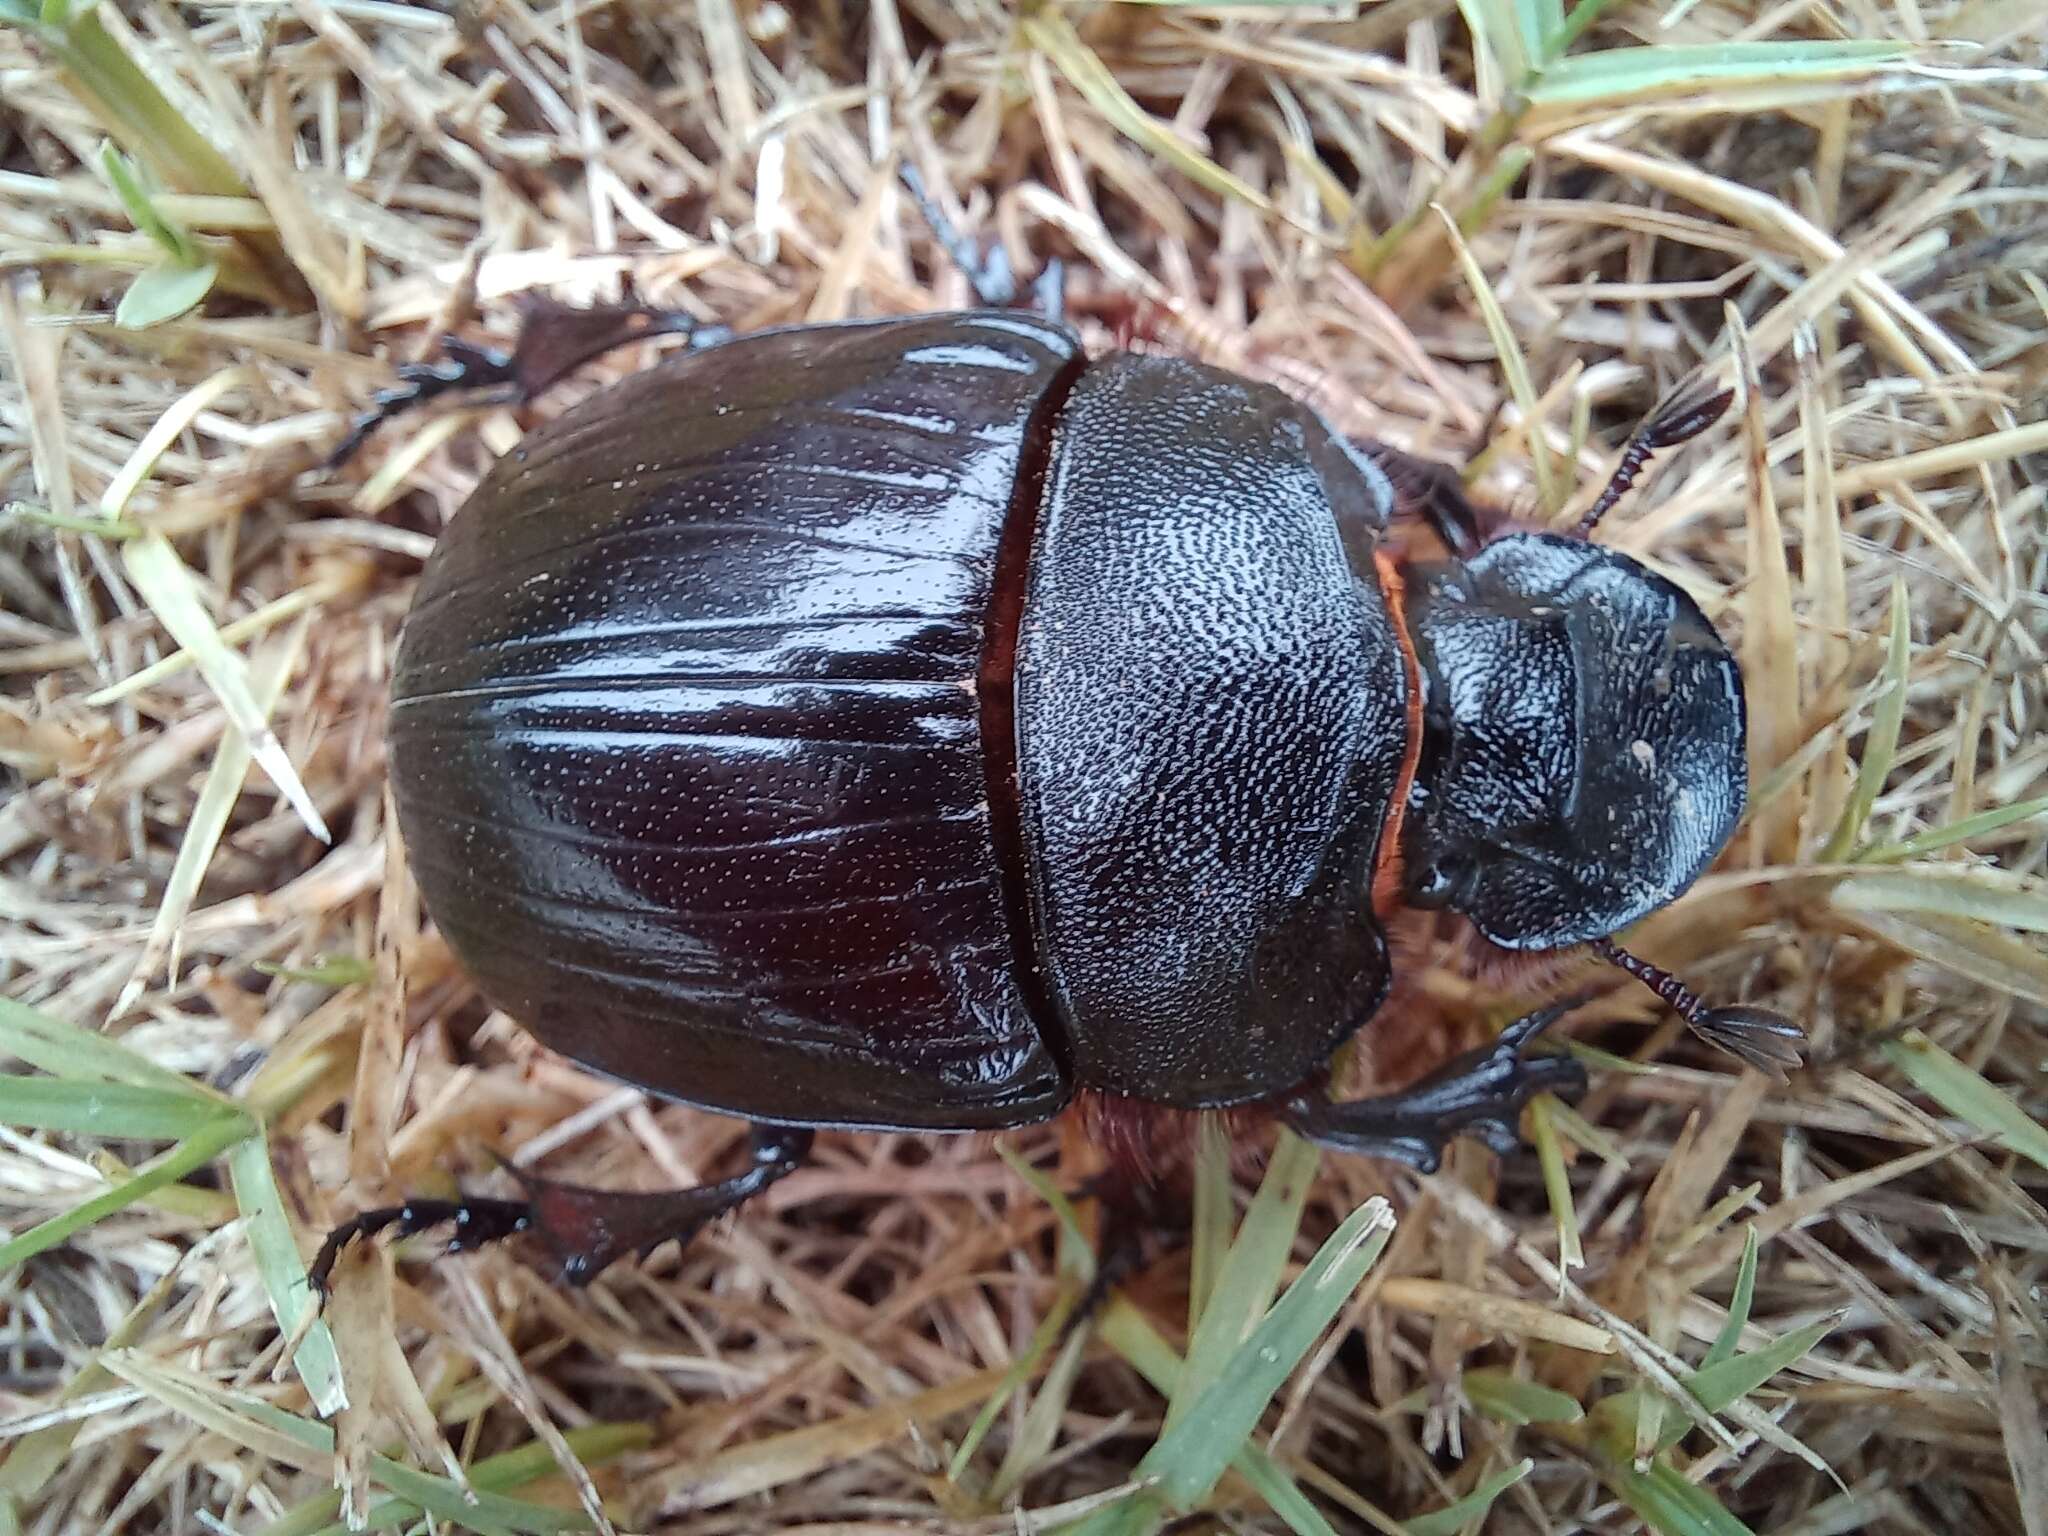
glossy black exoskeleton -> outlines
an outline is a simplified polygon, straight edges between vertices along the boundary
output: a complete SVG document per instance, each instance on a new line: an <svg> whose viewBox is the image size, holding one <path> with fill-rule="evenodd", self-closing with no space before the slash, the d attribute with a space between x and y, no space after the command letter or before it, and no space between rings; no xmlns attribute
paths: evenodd
<svg viewBox="0 0 2048 1536"><path fill-rule="evenodd" d="M1385 923L1403 905L1449 909L1505 951L1596 949L1656 986L1700 1031L1770 1070L1793 1061L1791 1027L1756 1009L1712 1009L1609 937L1682 893L1728 840L1745 803L1744 708L1737 664L1699 608L1673 583L1583 536L1656 448L1709 425L1727 397L1687 401L1653 415L1577 536L1513 530L1485 540L1453 477L1378 444L1349 442L1279 389L1177 357L1086 354L1057 314L1007 309L1007 274L983 270L984 309L711 338L583 401L501 459L448 528L421 581L397 657L389 740L399 820L428 910L485 993L559 1052L665 1097L745 1117L758 1127L752 1166L723 1185L634 1197L535 1183L525 1200L375 1210L336 1232L316 1271L356 1232L465 1217L464 1240L534 1228L582 1279L621 1254L689 1231L798 1165L816 1125L967 1131L1048 1118L1078 1094L1172 1110L1261 1104L1313 1141L1429 1166L1457 1133L1510 1148L1528 1095L1582 1080L1569 1060L1521 1054L1554 1007L1397 1095L1339 1104L1322 1087L1332 1057L1379 1009L1392 981ZM688 322L634 306L541 317L509 358L469 350L456 368L415 370L400 398L483 381L521 397L606 347ZM1444 532L1449 559L1404 562L1387 537L1396 518L1419 511Z"/></svg>

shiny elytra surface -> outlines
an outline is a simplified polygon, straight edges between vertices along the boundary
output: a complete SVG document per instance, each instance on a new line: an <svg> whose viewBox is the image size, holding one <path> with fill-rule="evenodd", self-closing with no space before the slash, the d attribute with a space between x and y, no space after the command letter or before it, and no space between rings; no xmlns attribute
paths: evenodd
<svg viewBox="0 0 2048 1536"><path fill-rule="evenodd" d="M399 648L391 726L393 776L402 828L428 909L484 992L558 1051L666 1096L763 1120L944 1128L1020 1123L1052 1112L1069 1091L1020 982L983 748L980 672L999 541L1031 448L1080 362L1064 328L1008 314L947 316L765 333L666 361L601 393L534 434L497 465L450 525L428 566Z"/></svg>
<svg viewBox="0 0 2048 1536"><path fill-rule="evenodd" d="M528 440L489 475L431 560L401 645L391 733L400 818L429 909L487 995L562 1053L666 1096L762 1120L940 1129L1014 1124L1051 1114L1079 1087L1177 1107L1242 1103L1288 1091L1317 1074L1386 995L1389 957L1370 899L1383 829L1409 747L1408 676L1373 559L1392 503L1386 479L1280 390L1185 360L1122 353L1087 363L1064 328L1014 313L979 313L762 334L671 360L595 397Z"/></svg>

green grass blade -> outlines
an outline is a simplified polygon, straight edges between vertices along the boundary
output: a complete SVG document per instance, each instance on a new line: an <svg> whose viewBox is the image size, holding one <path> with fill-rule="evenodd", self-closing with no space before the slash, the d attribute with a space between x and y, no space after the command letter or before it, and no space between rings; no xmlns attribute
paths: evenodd
<svg viewBox="0 0 2048 1536"><path fill-rule="evenodd" d="M1539 503L1547 513L1554 513L1560 506L1562 490L1540 416L1540 399L1518 340L1482 268L1470 250L1454 217L1440 205L1432 205L1442 220L1450 245L1477 305L1521 418Z"/></svg>
<svg viewBox="0 0 2048 1536"><path fill-rule="evenodd" d="M132 580L167 632L193 656L198 669L249 746L250 753L316 837L326 843L332 838L256 699L243 658L223 643L194 579L166 537L153 532L123 544L123 559Z"/></svg>
<svg viewBox="0 0 2048 1536"><path fill-rule="evenodd" d="M1482 1368L1463 1372L1462 1389L1475 1410L1494 1420L1519 1427L1534 1423L1572 1423L1584 1418L1584 1410L1578 1400L1568 1394L1501 1370Z"/></svg>
<svg viewBox="0 0 2048 1536"><path fill-rule="evenodd" d="M1753 1224L1745 1232L1745 1244L1726 1320L1720 1332L1701 1361L1701 1369L1705 1370L1735 1357L1741 1333L1748 1323L1752 1308L1760 1242Z"/></svg>
<svg viewBox="0 0 2048 1536"><path fill-rule="evenodd" d="M1230 1148L1219 1116L1205 1113L1199 1117L1193 1188L1193 1206L1190 1236L1189 1318L1191 1330L1208 1311L1222 1264L1229 1248L1233 1210Z"/></svg>
<svg viewBox="0 0 2048 1536"><path fill-rule="evenodd" d="M1730 1513L1708 1489L1691 1482L1661 1458L1645 1472L1638 1472L1625 1460L1610 1462L1601 1467L1603 1479L1659 1536L1756 1536L1747 1525Z"/></svg>
<svg viewBox="0 0 2048 1536"><path fill-rule="evenodd" d="M1567 1054L1583 1062L1589 1067L1604 1071L1612 1071L1632 1076L1656 1076L1661 1070L1655 1063L1632 1060L1573 1039L1565 1039L1562 1043Z"/></svg>
<svg viewBox="0 0 2048 1536"><path fill-rule="evenodd" d="M301 586L219 627L218 634L224 642L235 644L258 637L285 620L319 606L350 590L354 583L346 578L329 578ZM81 702L89 707L100 708L157 684L194 664L192 653L181 648L88 695ZM102 537L133 536L141 531L138 524L111 524L103 519L91 519L96 526L82 530L100 532ZM125 534L112 531L126 528Z"/></svg>
<svg viewBox="0 0 2048 1536"><path fill-rule="evenodd" d="M1088 1330L1079 1327L1066 1338L1029 1405L988 1489L988 1502L1000 1507L1054 1448L1089 1341Z"/></svg>
<svg viewBox="0 0 2048 1536"><path fill-rule="evenodd" d="M1163 1524L1166 1513L1163 1504L1156 1494L1147 1491L1139 1493L1096 1511L1085 1519L1065 1528L1072 1536L1149 1536Z"/></svg>
<svg viewBox="0 0 2048 1536"><path fill-rule="evenodd" d="M124 329L138 330L157 325L186 314L202 302L215 285L219 275L218 265L209 261L191 265L165 263L145 269L131 283L116 306L115 323Z"/></svg>
<svg viewBox="0 0 2048 1536"><path fill-rule="evenodd" d="M1871 846L1855 855L1858 862L1885 863L1916 858L1969 841L2012 824L2048 814L2048 795L1984 811L1891 844Z"/></svg>
<svg viewBox="0 0 2048 1536"><path fill-rule="evenodd" d="M1296 1536L1336 1536L1336 1532L1320 1511L1276 1462L1260 1453L1254 1456L1241 1456L1232 1464Z"/></svg>
<svg viewBox="0 0 2048 1536"><path fill-rule="evenodd" d="M99 169L137 230L153 239L175 264L192 265L198 262L198 250L189 234L156 207L149 184L140 168L109 141L101 146Z"/></svg>
<svg viewBox="0 0 2048 1536"><path fill-rule="evenodd" d="M1488 1477L1468 1494L1442 1509L1408 1520L1404 1525L1409 1536L1457 1536L1471 1523L1483 1517L1500 1494L1533 1471L1533 1458L1525 1459Z"/></svg>
<svg viewBox="0 0 2048 1536"><path fill-rule="evenodd" d="M78 5L59 22L33 27L40 41L47 45L69 77L68 83L102 124L168 179L186 191L247 197L248 191L226 157L163 94L152 79L106 29L90 6Z"/></svg>
<svg viewBox="0 0 2048 1536"><path fill-rule="evenodd" d="M371 962L351 954L341 954L323 958L310 967L297 967L265 961L255 962L251 968L259 973L285 981L339 988L366 983L374 974Z"/></svg>
<svg viewBox="0 0 2048 1536"><path fill-rule="evenodd" d="M1510 89L1523 81L1535 61L1525 52L1514 13L1513 0L1457 0L1459 10L1472 36L1476 64L1490 64L1501 89ZM1490 83L1483 72L1479 78L1483 95Z"/></svg>
<svg viewBox="0 0 2048 1536"><path fill-rule="evenodd" d="M1200 153L1137 102L1061 13L1050 8L1027 14L1021 25L1022 35L1032 48L1045 56L1068 81L1112 127L1189 178L1193 182L1226 199L1243 202L1270 216L1283 217L1264 194Z"/></svg>
<svg viewBox="0 0 2048 1536"><path fill-rule="evenodd" d="M1315 1147L1284 1130L1277 1140L1264 1180L1252 1201L1237 1236L1218 1268L1211 1297L1191 1336L1181 1380L1169 1406L1163 1435L1169 1434L1223 1373L1256 1320L1267 1312L1278 1289L1319 1160Z"/></svg>
<svg viewBox="0 0 2048 1536"><path fill-rule="evenodd" d="M1040 1324L976 1416L954 1454L946 1476L959 1483L1001 1412L1018 1390L1035 1374L1042 1359L1058 1340L1075 1305L1093 1277L1096 1262L1071 1203L1048 1177L1025 1161L1007 1144L998 1142L996 1153L1055 1213L1061 1228L1059 1267L1074 1280Z"/></svg>
<svg viewBox="0 0 2048 1536"><path fill-rule="evenodd" d="M257 1133L255 1121L238 1111L227 1111L139 1171L132 1178L32 1228L0 1247L0 1275L18 1264L69 1239L74 1234L209 1163L229 1147Z"/></svg>
<svg viewBox="0 0 2048 1536"><path fill-rule="evenodd" d="M1001 1160L1047 1204L1059 1221L1061 1233L1060 1265L1084 1284L1094 1277L1095 1257L1073 1204L1050 1178L1024 1160L1006 1143L998 1141L996 1151Z"/></svg>
<svg viewBox="0 0 2048 1536"><path fill-rule="evenodd" d="M1386 1201L1377 1197L1351 1214L1179 1418L1167 1428L1139 1465L1139 1475L1159 1477L1162 1495L1175 1507L1188 1510L1205 1497L1248 1440L1271 1398L1345 1304L1385 1246L1395 1224ZM1175 1401L1188 1395L1185 1376Z"/></svg>
<svg viewBox="0 0 2048 1536"><path fill-rule="evenodd" d="M1563 56L1595 21L1613 4L1615 0L1581 0L1565 18L1553 42L1552 60Z"/></svg>
<svg viewBox="0 0 2048 1536"><path fill-rule="evenodd" d="M188 818L147 935L115 1004L122 1013L140 997L162 967L175 967L175 942L196 899L247 780L251 754L245 735L229 732L221 736ZM249 668L247 678L252 700L266 728L295 665L311 620L303 617L288 633L264 645Z"/></svg>
<svg viewBox="0 0 2048 1536"><path fill-rule="evenodd" d="M1171 1399L1179 1384L1184 1364L1179 1354L1142 1311L1121 1297L1113 1297L1105 1306L1097 1327L1097 1336L1164 1397Z"/></svg>
<svg viewBox="0 0 2048 1536"><path fill-rule="evenodd" d="M335 1438L331 1427L279 1407L245 1391L226 1388L186 1368L124 1351L107 1356L107 1369L173 1411L236 1445L288 1465L326 1472L334 1454ZM550 1508L476 1488L473 1501L452 1479L427 1474L383 1456L371 1457L372 1480L440 1521L490 1536L550 1536L593 1528L582 1511Z"/></svg>
<svg viewBox="0 0 2048 1536"><path fill-rule="evenodd" d="M1981 865L1925 863L1898 868L1883 868L1845 876L1829 892L1830 905L1847 912L1901 912L1958 918L2031 933L2048 933L2048 884L2038 878Z"/></svg>
<svg viewBox="0 0 2048 1536"><path fill-rule="evenodd" d="M490 1457L466 1469L472 1486L480 1491L501 1494L555 1474L558 1466L549 1447L536 1441L513 1450ZM565 1431L564 1438L575 1455L587 1468L602 1465L630 1451L645 1448L654 1437L650 1425L632 1423L609 1423L583 1426ZM301 1504L261 1532L261 1536L346 1536L350 1528L340 1520L341 1495L338 1489ZM372 1503L361 1529L370 1531L394 1529L418 1521L421 1506L403 1499L391 1498Z"/></svg>
<svg viewBox="0 0 2048 1536"><path fill-rule="evenodd" d="M0 996L0 1050L55 1076L71 1080L91 1079L153 1088L221 1108L232 1102L201 1083L155 1063L109 1037L63 1023L17 1001Z"/></svg>
<svg viewBox="0 0 2048 1536"><path fill-rule="evenodd" d="M246 1225L247 1238L258 1273L280 1329L286 1338L299 1337L293 1361L316 1409L325 1416L341 1410L347 1400L332 1334L324 1319L305 1320L318 1306L270 1161L267 1139L258 1133L234 1147L229 1157L230 1184Z"/></svg>
<svg viewBox="0 0 2048 1536"><path fill-rule="evenodd" d="M1880 1046L1885 1056L1921 1090L1948 1111L1988 1134L2002 1138L2008 1145L2044 1169L2048 1169L2048 1127L2031 1117L2014 1099L1916 1029Z"/></svg>
<svg viewBox="0 0 2048 1536"><path fill-rule="evenodd" d="M1842 862L1853 847L1891 770L1903 718L1910 653L1910 606L1903 577L1894 579L1891 596L1887 657L1881 677L1883 690L1877 699L1851 799L1818 858L1821 863Z"/></svg>
<svg viewBox="0 0 2048 1536"><path fill-rule="evenodd" d="M1568 1103L1554 1095L1544 1095L1548 1116L1562 1136L1617 1170L1626 1170L1630 1165L1629 1158L1612 1136L1588 1120Z"/></svg>
<svg viewBox="0 0 2048 1536"><path fill-rule="evenodd" d="M88 533L101 538L116 541L137 536L143 531L141 525L105 517L58 514L44 507L20 501L9 501L0 505L0 529L16 520L68 532Z"/></svg>
<svg viewBox="0 0 2048 1536"><path fill-rule="evenodd" d="M1580 1226L1562 1145L1552 1111L1554 1095L1538 1094L1531 1104L1530 1126L1542 1180L1558 1237L1560 1271L1567 1272L1582 1267L1585 1261L1580 1236Z"/></svg>
<svg viewBox="0 0 2048 1536"><path fill-rule="evenodd" d="M188 1094L124 1083L69 1080L42 1076L0 1075L0 1123L27 1129L64 1132L113 1139L179 1140L194 1134L233 1109Z"/></svg>
<svg viewBox="0 0 2048 1536"><path fill-rule="evenodd" d="M1719 1414L1812 1350L1836 1325L1830 1318L1792 1331L1759 1350L1725 1359L1694 1372L1687 1385L1708 1409ZM1670 1436L1667 1446L1680 1440L1688 1426L1679 1425Z"/></svg>
<svg viewBox="0 0 2048 1536"><path fill-rule="evenodd" d="M1870 76L1906 60L1912 51L1907 45L1884 41L1799 40L1685 45L1666 44L1601 50L1556 60L1527 89L1532 102L1544 105L1620 104L1652 95L1682 93L1708 87L1732 88L1830 83Z"/></svg>
<svg viewBox="0 0 2048 1536"><path fill-rule="evenodd" d="M1562 0L1508 0L1508 9L1523 52L1532 67L1539 67L1553 59L1564 24Z"/></svg>
<svg viewBox="0 0 2048 1536"><path fill-rule="evenodd" d="M1114 1350L1163 1396L1172 1398L1179 1386L1183 1364L1178 1354L1141 1311L1119 1297L1106 1307L1096 1335ZM1259 1446L1246 1442L1230 1464L1300 1536L1321 1536L1329 1528L1286 1469Z"/></svg>

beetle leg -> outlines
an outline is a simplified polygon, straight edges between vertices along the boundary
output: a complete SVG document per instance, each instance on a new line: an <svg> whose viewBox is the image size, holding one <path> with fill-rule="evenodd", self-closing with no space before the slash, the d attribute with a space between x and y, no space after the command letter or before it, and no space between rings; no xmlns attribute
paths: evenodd
<svg viewBox="0 0 2048 1536"><path fill-rule="evenodd" d="M1076 1330L1092 1322L1119 1285L1149 1261L1157 1236L1184 1237L1188 1222L1188 1211L1161 1186L1113 1168L1091 1177L1069 1193L1069 1199L1093 1199L1100 1207L1095 1272L1062 1327L1052 1349L1056 1353Z"/></svg>
<svg viewBox="0 0 2048 1536"><path fill-rule="evenodd" d="M449 1251L461 1251L506 1238L527 1229L532 1211L528 1201L495 1199L429 1199L365 1211L331 1230L308 1271L308 1284L322 1298L328 1293L333 1268L343 1250L356 1240L394 1229L398 1237L410 1236L447 1223L455 1228L449 1240Z"/></svg>
<svg viewBox="0 0 2048 1536"><path fill-rule="evenodd" d="M1065 275L1063 262L1056 257L1047 259L1031 284L1031 308L1049 320L1057 322L1065 319Z"/></svg>
<svg viewBox="0 0 2048 1536"><path fill-rule="evenodd" d="M1472 503L1456 470L1445 464L1416 456L1371 439L1349 439L1351 445L1386 475L1396 494L1396 514L1419 515L1456 559L1468 559L1477 554L1483 545L1500 532L1505 520L1498 514Z"/></svg>
<svg viewBox="0 0 2048 1536"><path fill-rule="evenodd" d="M748 1168L730 1179L680 1190L639 1193L600 1190L521 1175L531 1211L531 1228L555 1254L565 1283L582 1287L613 1262L631 1253L646 1254L670 1239L686 1244L705 1225L798 1168L810 1152L814 1132L807 1128L755 1125L751 1138Z"/></svg>
<svg viewBox="0 0 2048 1536"><path fill-rule="evenodd" d="M1524 1056L1524 1048L1579 1001L1573 999L1523 1016L1507 1026L1492 1044L1456 1058L1404 1091L1360 1101L1332 1102L1318 1090L1293 1095L1280 1106L1282 1120L1305 1138L1326 1148L1402 1162L1422 1172L1435 1171L1450 1140L1460 1135L1475 1136L1496 1152L1509 1153L1520 1145L1518 1123L1523 1105L1539 1091L1575 1094L1586 1088L1584 1067L1570 1057L1552 1055Z"/></svg>
<svg viewBox="0 0 2048 1536"><path fill-rule="evenodd" d="M373 395L372 408L359 416L325 463L329 470L350 458L380 423L443 395L471 391L481 400L524 404L604 352L658 335L683 335L693 350L718 344L731 338L730 328L704 324L686 312L631 302L577 308L531 293L523 297L520 327L512 351L485 348L452 336L443 339L444 362L402 364L397 371L402 384Z"/></svg>
<svg viewBox="0 0 2048 1536"><path fill-rule="evenodd" d="M936 241L967 279L980 306L997 309L1020 306L1020 293L1016 275L1000 239L992 242L985 250L959 229L933 198L917 168L906 160L898 167L901 179ZM1057 258L1046 262L1030 285L1021 305L1057 322L1064 316L1064 268Z"/></svg>
<svg viewBox="0 0 2048 1536"><path fill-rule="evenodd" d="M613 1262L631 1252L647 1253L669 1239L686 1242L706 1224L796 1169L808 1155L814 1133L807 1128L756 1125L753 1130L748 1168L730 1179L680 1190L640 1193L598 1190L515 1172L525 1190L525 1199L420 1200L364 1212L330 1232L308 1273L313 1290L325 1295L335 1261L350 1242L391 1228L404 1236L452 1223L449 1251L461 1251L530 1231L540 1237L555 1255L564 1281L580 1287Z"/></svg>

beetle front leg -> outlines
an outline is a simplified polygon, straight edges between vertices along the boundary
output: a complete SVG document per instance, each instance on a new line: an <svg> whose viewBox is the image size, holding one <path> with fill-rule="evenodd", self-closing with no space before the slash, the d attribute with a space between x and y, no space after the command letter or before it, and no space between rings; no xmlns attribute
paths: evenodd
<svg viewBox="0 0 2048 1536"><path fill-rule="evenodd" d="M606 351L659 335L682 335L693 350L714 345L731 338L730 328L703 324L687 312L631 302L577 308L531 293L521 299L521 324L511 352L482 347L453 336L442 339L446 362L402 364L397 371L402 383L373 395L372 408L360 415L326 461L329 470L349 459L379 424L443 395L464 391L485 402L524 404Z"/></svg>
<svg viewBox="0 0 2048 1536"><path fill-rule="evenodd" d="M1281 1104L1281 1119L1305 1139L1333 1150L1399 1161L1424 1173L1436 1170L1450 1141L1459 1135L1472 1135L1503 1155L1520 1146L1519 1117L1528 1100L1541 1091L1575 1096L1586 1088L1586 1072L1574 1058L1552 1055L1526 1056L1522 1052L1541 1032L1577 1004L1573 999L1526 1015L1507 1026L1493 1043L1455 1058L1406 1090L1366 1100L1333 1103L1318 1090L1296 1094Z"/></svg>
<svg viewBox="0 0 2048 1536"><path fill-rule="evenodd" d="M1057 322L1064 318L1064 268L1056 258L1047 260L1024 294L1020 289L1006 250L998 238L984 250L958 228L934 199L916 167L905 160L899 168L899 175L936 241L965 276L980 306L995 309L1024 307Z"/></svg>
<svg viewBox="0 0 2048 1536"><path fill-rule="evenodd" d="M1350 439L1351 446L1377 466L1390 482L1395 494L1395 516L1419 517L1455 559L1473 558L1488 541L1507 529L1508 521L1499 511L1469 500L1458 472L1448 465L1413 455L1372 439Z"/></svg>
<svg viewBox="0 0 2048 1536"><path fill-rule="evenodd" d="M313 1288L324 1295L338 1255L353 1241L390 1228L408 1236L446 1223L453 1226L448 1250L460 1251L523 1233L535 1234L552 1251L565 1282L580 1287L627 1253L645 1254L669 1239L687 1244L705 1225L798 1168L807 1157L815 1134L808 1128L755 1125L750 1143L748 1168L730 1179L684 1189L641 1193L599 1190L518 1173L525 1199L426 1200L364 1212L329 1234L308 1273Z"/></svg>

